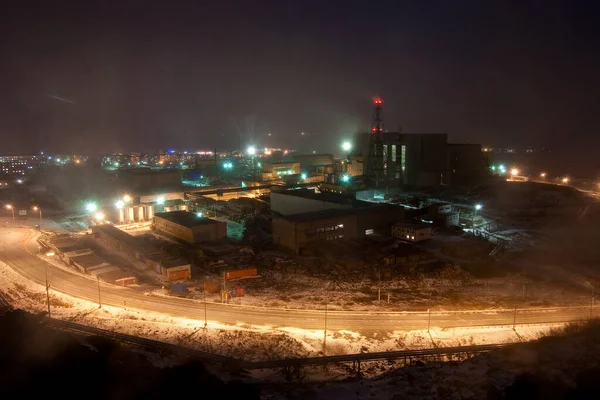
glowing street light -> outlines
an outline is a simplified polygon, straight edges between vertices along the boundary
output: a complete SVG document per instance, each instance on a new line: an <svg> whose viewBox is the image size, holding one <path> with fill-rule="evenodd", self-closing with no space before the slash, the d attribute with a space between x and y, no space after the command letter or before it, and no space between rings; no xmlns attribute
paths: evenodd
<svg viewBox="0 0 600 400"><path fill-rule="evenodd" d="M127 194L123 196L123 201L126 203L128 203L132 201L132 197L129 195Z"/></svg>
<svg viewBox="0 0 600 400"><path fill-rule="evenodd" d="M308 179L307 178L307 174L306 173L302 173L301 175L301 179L304 180Z"/></svg>
<svg viewBox="0 0 600 400"><path fill-rule="evenodd" d="M34 206L33 209L35 211L39 211L40 225L39 224L40 228L40 232L42 229L42 211L40 207L36 206Z"/></svg>
<svg viewBox="0 0 600 400"><path fill-rule="evenodd" d="M562 181L563 184L567 184L569 182L569 178L568 177L564 177L562 180Z"/></svg>
<svg viewBox="0 0 600 400"><path fill-rule="evenodd" d="M475 206L475 210L478 211L482 209L483 208L482 204L476 204Z"/></svg>
<svg viewBox="0 0 600 400"><path fill-rule="evenodd" d="M198 218L202 218L203 217L203 213L201 212L197 212L197 214L196 214Z"/></svg>
<svg viewBox="0 0 600 400"><path fill-rule="evenodd" d="M5 207L10 210L11 210L12 214L13 222L13 226L16 227L16 221L14 211L14 207L12 205L8 204Z"/></svg>
<svg viewBox="0 0 600 400"><path fill-rule="evenodd" d="M511 168L511 175L514 176L518 175L519 174L519 170L517 168L513 168L512 170Z"/></svg>
<svg viewBox="0 0 600 400"><path fill-rule="evenodd" d="M352 148L352 143L348 141L346 141L342 143L342 149L347 152L349 152Z"/></svg>
<svg viewBox="0 0 600 400"><path fill-rule="evenodd" d="M156 199L157 204L161 205L165 203L165 198L164 196L161 196L157 197L157 201Z"/></svg>
<svg viewBox="0 0 600 400"><path fill-rule="evenodd" d="M124 207L125 203L123 200L118 200L115 204L115 205L118 209L122 209Z"/></svg>
<svg viewBox="0 0 600 400"><path fill-rule="evenodd" d="M85 207L88 212L92 213L96 211L97 209L98 208L96 203L90 202L91 203L87 203Z"/></svg>
<svg viewBox="0 0 600 400"><path fill-rule="evenodd" d="M546 177L546 173L544 172L543 171L540 175L541 178L545 178Z"/></svg>
<svg viewBox="0 0 600 400"><path fill-rule="evenodd" d="M350 176L347 174L346 174L342 176L342 181L346 183L350 181Z"/></svg>
<svg viewBox="0 0 600 400"><path fill-rule="evenodd" d="M247 149L247 154L251 156L254 156L256 153L256 148L253 146L249 146Z"/></svg>
<svg viewBox="0 0 600 400"><path fill-rule="evenodd" d="M101 212L99 212L95 214L95 218L99 221L103 220L105 218L105 214Z"/></svg>

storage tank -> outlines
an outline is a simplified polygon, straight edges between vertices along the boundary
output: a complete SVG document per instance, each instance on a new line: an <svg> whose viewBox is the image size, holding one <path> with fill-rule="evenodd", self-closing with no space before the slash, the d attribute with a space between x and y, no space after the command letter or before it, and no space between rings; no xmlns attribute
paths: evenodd
<svg viewBox="0 0 600 400"><path fill-rule="evenodd" d="M124 210L123 209L119 209L118 212L118 220L119 224L124 224L125 220L124 214Z"/></svg>
<svg viewBox="0 0 600 400"><path fill-rule="evenodd" d="M148 220L152 220L154 215L154 207L151 205L147 206L146 207L146 216Z"/></svg>
<svg viewBox="0 0 600 400"><path fill-rule="evenodd" d="M142 206L137 206L137 209L138 221L143 221L144 219L144 207Z"/></svg>
<svg viewBox="0 0 600 400"><path fill-rule="evenodd" d="M134 222L134 208L132 207L128 207L127 210L127 221L130 222Z"/></svg>

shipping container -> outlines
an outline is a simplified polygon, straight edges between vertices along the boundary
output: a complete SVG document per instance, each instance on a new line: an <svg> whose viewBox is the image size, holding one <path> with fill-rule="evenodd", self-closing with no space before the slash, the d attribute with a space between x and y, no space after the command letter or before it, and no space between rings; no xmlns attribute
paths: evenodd
<svg viewBox="0 0 600 400"><path fill-rule="evenodd" d="M186 270L171 271L167 270L167 276L170 280L189 279L190 279L190 271L186 269Z"/></svg>
<svg viewBox="0 0 600 400"><path fill-rule="evenodd" d="M187 290L186 284L184 283L174 283L171 287L171 291L174 293L185 293Z"/></svg>
<svg viewBox="0 0 600 400"><path fill-rule="evenodd" d="M244 296L244 292L243 288L237 287L235 293L235 297L242 297Z"/></svg>
<svg viewBox="0 0 600 400"><path fill-rule="evenodd" d="M220 284L216 282L212 282L208 281L209 282L204 282L204 290L208 293L218 293L220 288Z"/></svg>
<svg viewBox="0 0 600 400"><path fill-rule="evenodd" d="M248 268L250 269L246 269L227 271L225 273L225 279L227 280L238 279L240 278L256 276L257 274L257 269L255 268Z"/></svg>

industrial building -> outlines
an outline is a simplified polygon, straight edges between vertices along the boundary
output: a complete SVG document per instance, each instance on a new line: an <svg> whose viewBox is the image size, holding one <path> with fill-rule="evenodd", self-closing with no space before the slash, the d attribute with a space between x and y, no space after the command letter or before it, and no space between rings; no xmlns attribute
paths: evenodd
<svg viewBox="0 0 600 400"><path fill-rule="evenodd" d="M338 194L330 193L317 193L313 190L303 189L305 190L272 191L270 198L272 211L278 214L285 215L289 215L336 209L341 209L350 210L355 208L372 206L372 203L355 200L349 197Z"/></svg>
<svg viewBox="0 0 600 400"><path fill-rule="evenodd" d="M272 222L273 240L275 244L296 253L301 254L309 248L334 240L359 240L364 239L366 235L372 234L377 231L388 232L392 225L404 219L404 208L386 205L372 205L372 207L327 209L305 213L281 215L274 216Z"/></svg>
<svg viewBox="0 0 600 400"><path fill-rule="evenodd" d="M451 203L434 203L429 206L428 211L428 215L430 219L436 226L447 227L455 226L459 225L459 213L454 211L453 211Z"/></svg>
<svg viewBox="0 0 600 400"><path fill-rule="evenodd" d="M76 241L66 235L58 235L49 240L50 247L55 250L55 255L68 265L73 266L81 272L89 274L105 282L122 286L137 284L137 278L131 273L109 263L105 260L95 254L91 249L83 247Z"/></svg>
<svg viewBox="0 0 600 400"><path fill-rule="evenodd" d="M184 260L171 256L165 252L148 255L145 260L146 264L157 273L162 275L171 280L191 279L191 264Z"/></svg>
<svg viewBox="0 0 600 400"><path fill-rule="evenodd" d="M391 232L392 236L406 241L413 242L420 242L425 241L431 239L432 235L432 229L430 224L420 223L399 223L392 226Z"/></svg>
<svg viewBox="0 0 600 400"><path fill-rule="evenodd" d="M300 162L264 162L262 165L262 180L264 181L277 180L283 177L291 175L296 175L300 174L301 169Z"/></svg>
<svg viewBox="0 0 600 400"><path fill-rule="evenodd" d="M226 223L199 216L195 214L183 211L168 212L155 214L153 226L156 230L160 231L191 244L213 241L225 238L227 234Z"/></svg>
<svg viewBox="0 0 600 400"><path fill-rule="evenodd" d="M376 187L380 189L397 188L420 188L451 184L455 185L464 184L475 184L481 181L486 175L487 169L482 154L480 145L472 144L448 144L446 133L413 133L391 132L386 131L383 124L382 103L378 98L375 102L372 130L367 133L358 133L355 155L365 156L365 175L375 180Z"/></svg>

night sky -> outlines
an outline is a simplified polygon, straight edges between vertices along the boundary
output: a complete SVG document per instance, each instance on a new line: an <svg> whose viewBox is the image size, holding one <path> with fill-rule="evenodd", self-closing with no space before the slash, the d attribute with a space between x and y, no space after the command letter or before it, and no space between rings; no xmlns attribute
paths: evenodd
<svg viewBox="0 0 600 400"><path fill-rule="evenodd" d="M598 8L592 1L341 1L131 1L97 2L91 1L16 1L14 6L4 5L0 19L0 69L2 80L0 99L0 152L73 151L92 153L107 151L153 151L170 149L231 148L252 143L261 146L288 146L305 150L330 151L338 149L341 140L357 131L369 130L372 98L382 96L387 129L408 132L447 132L452 141L515 146L551 146L591 156L600 145L598 130L600 80Z"/></svg>

